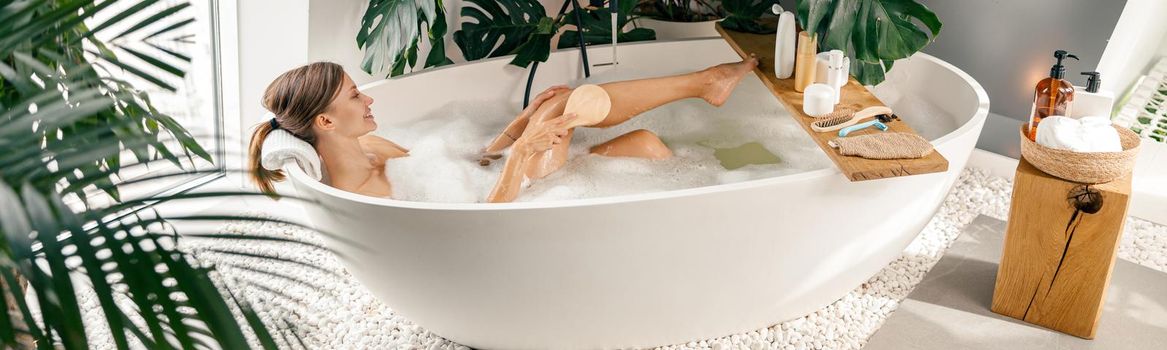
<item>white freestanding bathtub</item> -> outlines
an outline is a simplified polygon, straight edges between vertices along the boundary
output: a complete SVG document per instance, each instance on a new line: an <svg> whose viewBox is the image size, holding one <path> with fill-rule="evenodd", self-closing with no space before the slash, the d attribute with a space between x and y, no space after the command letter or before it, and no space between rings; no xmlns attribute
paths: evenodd
<svg viewBox="0 0 1167 350"><path fill-rule="evenodd" d="M932 217L974 148L988 110L988 97L978 83L951 65L922 53L896 64L887 84L894 84L906 99L923 99L944 110L943 115L901 115L913 125L953 125L933 135L933 145L949 160L948 172L851 183L835 168L764 179L673 191L565 201L494 204L412 202L366 197L334 189L307 177L298 167L287 168L298 195L319 200L324 206L306 208L314 225L358 244L330 241L350 272L394 310L440 336L476 348L510 349L643 347L672 344L754 330L810 313L840 298L896 258ZM383 128L429 114L454 99L492 100L519 105L526 80L526 70L507 65L509 57L432 70L362 86L377 101L372 107ZM671 74L740 59L722 39L621 45L620 68L644 76ZM554 84L576 82L582 74L577 51L559 51L539 67L534 93ZM757 108L776 110L781 105L751 73L731 98L756 100ZM607 62L608 49L589 49L591 62Z"/></svg>

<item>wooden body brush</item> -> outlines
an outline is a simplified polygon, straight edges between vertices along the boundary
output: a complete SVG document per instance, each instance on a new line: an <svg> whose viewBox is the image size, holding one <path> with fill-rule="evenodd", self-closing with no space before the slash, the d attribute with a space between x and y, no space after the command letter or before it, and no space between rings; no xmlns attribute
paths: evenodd
<svg viewBox="0 0 1167 350"><path fill-rule="evenodd" d="M607 116L611 109L611 101L610 97L604 89L597 85L587 84L575 88L566 103L564 110L564 114L574 113L577 117L568 127L588 126L597 124L603 121Z"/></svg>
<svg viewBox="0 0 1167 350"><path fill-rule="evenodd" d="M855 124L865 119L874 117L880 115L890 115L894 112L889 108L884 106L872 106L863 109L851 114L845 114L837 116L820 118L811 124L812 131L821 132L826 132L835 131Z"/></svg>

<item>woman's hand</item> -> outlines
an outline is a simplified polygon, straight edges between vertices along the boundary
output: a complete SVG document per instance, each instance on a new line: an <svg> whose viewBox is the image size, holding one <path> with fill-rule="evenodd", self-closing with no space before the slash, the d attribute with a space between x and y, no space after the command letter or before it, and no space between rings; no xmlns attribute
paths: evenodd
<svg viewBox="0 0 1167 350"><path fill-rule="evenodd" d="M571 90L567 85L556 85L548 88L536 96L534 100L529 103L528 107L524 109L523 113L528 115L532 112L538 109L541 104L551 98L561 93Z"/></svg>
<svg viewBox="0 0 1167 350"><path fill-rule="evenodd" d="M547 150L563 142L561 138L569 132L569 124L578 117L573 113L569 113L556 118L540 121L536 121L529 125L526 131L515 143L515 151L520 153L520 156L529 156L533 154Z"/></svg>
<svg viewBox="0 0 1167 350"><path fill-rule="evenodd" d="M565 85L557 85L548 88L536 96L520 114L516 119L525 119L530 117L543 103L561 93L572 90Z"/></svg>
<svg viewBox="0 0 1167 350"><path fill-rule="evenodd" d="M502 150L513 145L520 136L524 134L529 122L530 117L540 108L543 103L560 94L570 92L572 90L565 85L556 85L545 90L535 97L519 115L486 147L480 152L481 156L478 161L479 165L486 166L491 164L493 160L500 159Z"/></svg>

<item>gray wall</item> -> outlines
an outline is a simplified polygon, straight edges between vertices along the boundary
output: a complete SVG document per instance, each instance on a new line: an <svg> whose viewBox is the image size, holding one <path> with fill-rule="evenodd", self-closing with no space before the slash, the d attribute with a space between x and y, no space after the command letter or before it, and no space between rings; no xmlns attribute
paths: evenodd
<svg viewBox="0 0 1167 350"><path fill-rule="evenodd" d="M973 76L986 90L991 100L991 115L978 144L979 148L1014 157L1019 157L1017 128L1020 121L1028 119L1035 84L1048 75L1053 59L1053 51L1063 49L1080 56L1080 61L1068 60L1066 78L1076 85L1084 85L1085 79L1078 72L1095 70L1127 0L917 0L935 12L944 24L940 36L923 51L953 64ZM780 0L780 5L789 10L794 8L795 0Z"/></svg>
<svg viewBox="0 0 1167 350"><path fill-rule="evenodd" d="M917 0L937 13L944 25L940 36L923 51L947 61L972 75L985 89L990 97L992 115L978 143L979 148L1014 157L1019 157L1017 125L1028 118L1032 101L1034 85L1049 74L1049 69L1055 61L1052 56L1053 50L1064 49L1080 57L1081 61L1067 60L1066 79L1079 86L1084 85L1086 79L1078 73L1095 70L1127 0L1035 0L1013 1Z"/></svg>

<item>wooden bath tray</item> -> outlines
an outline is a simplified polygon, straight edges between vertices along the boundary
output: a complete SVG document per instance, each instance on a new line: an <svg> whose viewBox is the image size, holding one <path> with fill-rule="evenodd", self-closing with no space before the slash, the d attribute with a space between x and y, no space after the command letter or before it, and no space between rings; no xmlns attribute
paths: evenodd
<svg viewBox="0 0 1167 350"><path fill-rule="evenodd" d="M925 157L917 159L883 160L873 160L852 156L842 156L826 142L838 137L835 132L823 133L814 132L811 128L813 118L806 115L802 110L803 94L793 89L794 79L777 79L773 68L775 41L774 34L757 34L725 30L718 22L716 29L736 52L744 58L754 53L761 64L755 72L763 82L785 107L795 119L836 165L851 181L859 181L938 172L942 172L948 170L948 161L936 151ZM884 104L853 78L844 86L840 105L857 104L863 107ZM901 120L890 123L888 132L902 132L916 134L914 130ZM880 131L869 128L851 135L858 135ZM902 119L914 117L899 115Z"/></svg>

